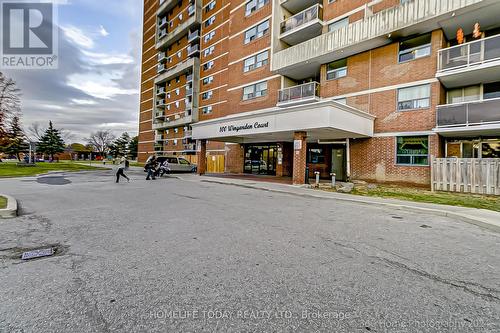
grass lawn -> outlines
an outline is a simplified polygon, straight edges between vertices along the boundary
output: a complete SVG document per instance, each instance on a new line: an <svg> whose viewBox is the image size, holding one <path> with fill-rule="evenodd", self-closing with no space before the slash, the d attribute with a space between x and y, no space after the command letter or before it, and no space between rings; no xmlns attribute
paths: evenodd
<svg viewBox="0 0 500 333"><path fill-rule="evenodd" d="M377 188L369 189L365 186L358 186L358 184L350 194L387 198L429 203L476 208L486 209L500 212L500 196L491 196L445 192L431 192L430 190L419 188L415 188L392 185L378 185Z"/></svg>
<svg viewBox="0 0 500 333"><path fill-rule="evenodd" d="M33 176L40 174L46 173L50 171L68 171L72 172L86 170L96 170L105 169L92 166L84 165L71 162L47 163L38 163L33 167L21 167L17 166L17 163L9 162L2 162L0 165L0 178L18 177Z"/></svg>
<svg viewBox="0 0 500 333"><path fill-rule="evenodd" d="M5 209L7 205L7 199L4 197L0 196L0 209Z"/></svg>

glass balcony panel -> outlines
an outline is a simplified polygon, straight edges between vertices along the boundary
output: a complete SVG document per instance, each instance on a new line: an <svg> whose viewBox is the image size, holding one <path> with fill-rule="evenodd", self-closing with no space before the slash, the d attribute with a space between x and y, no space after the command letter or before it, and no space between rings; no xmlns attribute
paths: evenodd
<svg viewBox="0 0 500 333"><path fill-rule="evenodd" d="M475 102L468 104L468 124L477 124L493 122L500 122L500 102L499 98L494 100L487 100L480 102Z"/></svg>
<svg viewBox="0 0 500 333"><path fill-rule="evenodd" d="M466 104L461 104L459 105L455 105L439 106L437 110L437 125L440 127L452 126L463 125L467 125L467 111Z"/></svg>
<svg viewBox="0 0 500 333"><path fill-rule="evenodd" d="M279 91L279 103L283 103L305 99L309 99L316 96L319 97L319 86L317 82L312 82L301 85L290 87L283 89Z"/></svg>
<svg viewBox="0 0 500 333"><path fill-rule="evenodd" d="M289 18L281 23L281 33L285 33L310 22L316 19L321 19L320 11L321 7L318 5L316 5L303 11Z"/></svg>

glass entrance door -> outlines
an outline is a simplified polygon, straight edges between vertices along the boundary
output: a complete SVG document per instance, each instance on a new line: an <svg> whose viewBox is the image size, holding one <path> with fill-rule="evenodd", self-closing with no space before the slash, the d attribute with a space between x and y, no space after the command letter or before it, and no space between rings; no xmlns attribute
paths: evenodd
<svg viewBox="0 0 500 333"><path fill-rule="evenodd" d="M277 145L268 144L270 145L247 145L245 148L245 157L244 172L246 173L260 175L276 175L277 151Z"/></svg>

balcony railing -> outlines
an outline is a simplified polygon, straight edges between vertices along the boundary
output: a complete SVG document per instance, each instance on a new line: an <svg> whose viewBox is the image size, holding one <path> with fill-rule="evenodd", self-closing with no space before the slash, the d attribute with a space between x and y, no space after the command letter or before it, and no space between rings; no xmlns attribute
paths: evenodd
<svg viewBox="0 0 500 333"><path fill-rule="evenodd" d="M451 70L462 69L482 64L495 60L500 60L500 35L497 35L486 38L440 50L439 55L438 72L445 72Z"/></svg>
<svg viewBox="0 0 500 333"><path fill-rule="evenodd" d="M155 141L159 142L157 141L162 141L164 140L163 135L155 135Z"/></svg>
<svg viewBox="0 0 500 333"><path fill-rule="evenodd" d="M437 111L437 127L459 127L481 125L496 123L500 123L500 98L494 98L496 99L491 99L476 101L438 106Z"/></svg>
<svg viewBox="0 0 500 333"><path fill-rule="evenodd" d="M158 62L163 62L161 61L166 60L167 57L166 52L159 52L158 55Z"/></svg>
<svg viewBox="0 0 500 333"><path fill-rule="evenodd" d="M286 88L279 91L278 103L281 104L296 102L318 98L319 98L319 82L311 82L304 84L300 85Z"/></svg>
<svg viewBox="0 0 500 333"><path fill-rule="evenodd" d="M189 56L197 52L199 52L200 49L198 44L192 46L190 46L187 48L187 52L188 56Z"/></svg>
<svg viewBox="0 0 500 333"><path fill-rule="evenodd" d="M162 72L166 71L166 67L165 64L158 64L157 69L157 73L164 73Z"/></svg>
<svg viewBox="0 0 500 333"><path fill-rule="evenodd" d="M197 30L193 32L188 34L188 42L193 42L191 41L195 40L200 37L199 30Z"/></svg>
<svg viewBox="0 0 500 333"><path fill-rule="evenodd" d="M317 4L303 11L298 13L282 22L281 25L281 34L288 32L315 20L317 19L322 20L323 16L323 10L321 5Z"/></svg>

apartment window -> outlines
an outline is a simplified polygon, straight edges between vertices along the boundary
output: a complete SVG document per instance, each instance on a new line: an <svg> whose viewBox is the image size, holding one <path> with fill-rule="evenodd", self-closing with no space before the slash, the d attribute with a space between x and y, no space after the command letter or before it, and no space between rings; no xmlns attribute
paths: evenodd
<svg viewBox="0 0 500 333"><path fill-rule="evenodd" d="M206 20L204 24L205 28L208 27L214 23L216 17L215 15Z"/></svg>
<svg viewBox="0 0 500 333"><path fill-rule="evenodd" d="M179 131L179 129L178 128L174 128L174 133L176 133L176 135Z"/></svg>
<svg viewBox="0 0 500 333"><path fill-rule="evenodd" d="M253 27L245 32L245 38L244 43L247 44L252 41L256 39L261 37L267 33L269 29L269 20L268 20L264 22L263 22L258 25L254 27Z"/></svg>
<svg viewBox="0 0 500 333"><path fill-rule="evenodd" d="M338 60L328 64L327 67L327 80L332 80L341 78L347 76L347 58L339 60Z"/></svg>
<svg viewBox="0 0 500 333"><path fill-rule="evenodd" d="M472 86L454 89L449 90L447 93L447 103L450 104L458 103L462 103L479 100L480 98L480 86L479 85L475 86Z"/></svg>
<svg viewBox="0 0 500 333"><path fill-rule="evenodd" d="M427 34L413 38L400 42L399 47L399 62L404 62L413 60L428 56L430 56L431 52L431 34Z"/></svg>
<svg viewBox="0 0 500 333"><path fill-rule="evenodd" d="M175 107L178 108L180 107L180 102L178 101L175 102Z"/></svg>
<svg viewBox="0 0 500 333"><path fill-rule="evenodd" d="M430 107L430 91L431 93L430 83L425 85L415 86L414 87L402 88L398 89L398 110L401 111L409 110L426 108Z"/></svg>
<svg viewBox="0 0 500 333"><path fill-rule="evenodd" d="M256 98L261 97L267 95L267 82L263 82L252 85L243 88L243 100L247 100Z"/></svg>
<svg viewBox="0 0 500 333"><path fill-rule="evenodd" d="M338 30L349 25L349 17L346 17L346 18L339 20L328 25L328 31L330 32Z"/></svg>
<svg viewBox="0 0 500 333"><path fill-rule="evenodd" d="M211 31L204 36L204 42L206 43L212 39L215 35L215 30Z"/></svg>
<svg viewBox="0 0 500 333"><path fill-rule="evenodd" d="M214 77L212 76L207 76L209 77L205 77L202 81L203 85L207 85L213 82Z"/></svg>
<svg viewBox="0 0 500 333"><path fill-rule="evenodd" d="M203 93L202 94L202 100L206 100L211 98L213 95L213 91L208 91Z"/></svg>
<svg viewBox="0 0 500 333"><path fill-rule="evenodd" d="M178 143L178 140L176 139L173 140L173 144L175 147Z"/></svg>
<svg viewBox="0 0 500 333"><path fill-rule="evenodd" d="M212 113L213 109L213 107L211 106L207 106L202 108L202 113L204 114L208 114Z"/></svg>
<svg viewBox="0 0 500 333"><path fill-rule="evenodd" d="M205 12L207 13L214 9L216 5L216 1L214 0L215 1L211 1L205 8Z"/></svg>
<svg viewBox="0 0 500 333"><path fill-rule="evenodd" d="M484 99L500 98L500 82L492 82L494 83L490 83L484 84L483 88L484 92Z"/></svg>
<svg viewBox="0 0 500 333"><path fill-rule="evenodd" d="M210 61L206 63L203 66L203 70L205 70L205 71L210 69L214 67L214 61Z"/></svg>
<svg viewBox="0 0 500 333"><path fill-rule="evenodd" d="M419 136L417 137L397 137L397 149L396 163L402 165L418 165L427 166L429 159L429 151L428 136Z"/></svg>
<svg viewBox="0 0 500 333"><path fill-rule="evenodd" d="M212 54L214 52L215 48L215 46L210 46L210 47L204 50L204 55L205 57Z"/></svg>
<svg viewBox="0 0 500 333"><path fill-rule="evenodd" d="M268 64L268 52L267 50L265 51L260 53L256 55L246 59L244 62L244 72L247 72L258 68L264 66Z"/></svg>
<svg viewBox="0 0 500 333"><path fill-rule="evenodd" d="M251 0L247 2L245 6L245 16L249 16L252 13L261 8L269 2L269 0Z"/></svg>

